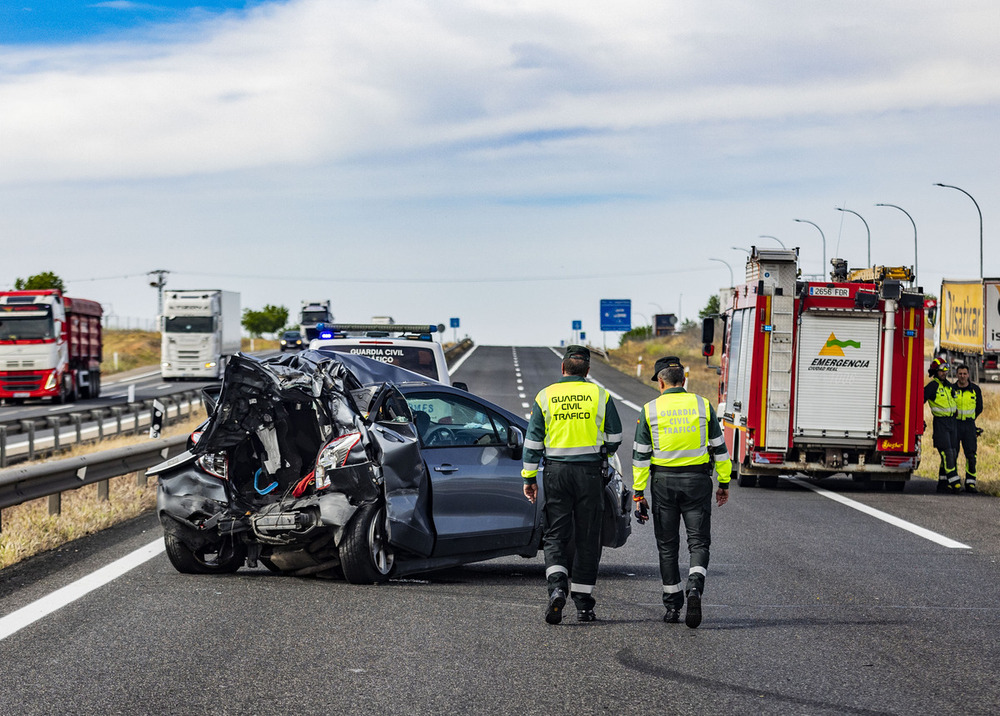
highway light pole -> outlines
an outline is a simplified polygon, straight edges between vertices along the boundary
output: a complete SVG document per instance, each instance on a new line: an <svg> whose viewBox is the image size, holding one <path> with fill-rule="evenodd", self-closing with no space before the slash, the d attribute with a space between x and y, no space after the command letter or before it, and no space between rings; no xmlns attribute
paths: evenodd
<svg viewBox="0 0 1000 716"><path fill-rule="evenodd" d="M813 225L820 233L822 241L822 253L823 257L822 261L821 276L825 275L827 268L826 252L825 235L820 227L812 221L799 219L794 219L795 222L806 223Z"/></svg>
<svg viewBox="0 0 1000 716"><path fill-rule="evenodd" d="M890 207L898 209L908 217L913 226L914 236L914 285L919 287L918 274L918 267L917 228L912 217L906 210L899 206L887 203L876 203L875 206Z"/></svg>
<svg viewBox="0 0 1000 716"><path fill-rule="evenodd" d="M853 214L862 220L866 228L867 234L867 266L869 269L872 265L870 255L871 241L870 229L869 226L862 216L857 212L846 208L834 207L839 211Z"/></svg>
<svg viewBox="0 0 1000 716"><path fill-rule="evenodd" d="M787 248L781 240L774 236L768 235L759 235L759 238L767 238L772 239L778 242L779 244L783 249Z"/></svg>
<svg viewBox="0 0 1000 716"><path fill-rule="evenodd" d="M150 286L158 290L158 317L163 315L163 292L166 285L166 276L171 271L159 269L147 272L147 275L155 277L155 280L150 282Z"/></svg>
<svg viewBox="0 0 1000 716"><path fill-rule="evenodd" d="M972 195L967 191L956 186L939 183L933 184L936 186L955 189L963 193L971 199L976 207L979 216L980 234L979 240L980 244L980 279L982 279L984 275L983 266L983 222L981 210L978 204Z"/></svg>
<svg viewBox="0 0 1000 716"><path fill-rule="evenodd" d="M730 247L734 250L738 250L743 251L748 255L748 258L751 254L751 251L742 247L734 246Z"/></svg>
<svg viewBox="0 0 1000 716"><path fill-rule="evenodd" d="M734 287L734 274L732 269L729 263L721 259L715 258L710 258L708 259L714 261L725 264L728 269L730 274L730 288Z"/></svg>

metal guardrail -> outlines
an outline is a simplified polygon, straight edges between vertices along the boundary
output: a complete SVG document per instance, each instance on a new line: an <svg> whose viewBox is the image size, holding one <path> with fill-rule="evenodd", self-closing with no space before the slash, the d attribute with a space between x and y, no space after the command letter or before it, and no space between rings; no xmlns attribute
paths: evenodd
<svg viewBox="0 0 1000 716"><path fill-rule="evenodd" d="M145 469L184 451L188 435L152 440L145 444L122 447L86 455L48 462L0 470L0 509L43 497L49 497L49 514L58 514L61 506L60 497L63 492L96 483L104 483L111 478L125 475ZM99 488L99 497L107 500L107 484L103 491ZM145 478L143 473L139 481L144 484Z"/></svg>
<svg viewBox="0 0 1000 716"><path fill-rule="evenodd" d="M0 468L4 468L13 462L36 459L39 455L55 453L70 445L99 441L107 437L130 433L135 434L151 423L153 399L148 399L128 404L71 412L39 418L0 422ZM196 407L203 405L200 390L191 390L156 398L165 408L164 424L177 421L192 414Z"/></svg>
<svg viewBox="0 0 1000 716"><path fill-rule="evenodd" d="M473 347L474 343L471 339L466 338L444 351L446 360L449 365L455 362L462 355L468 351Z"/></svg>

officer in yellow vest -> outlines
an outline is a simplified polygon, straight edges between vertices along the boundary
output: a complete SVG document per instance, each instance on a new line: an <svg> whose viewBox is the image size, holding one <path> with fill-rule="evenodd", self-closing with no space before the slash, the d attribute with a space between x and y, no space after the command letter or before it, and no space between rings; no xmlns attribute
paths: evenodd
<svg viewBox="0 0 1000 716"><path fill-rule="evenodd" d="M538 495L537 475L540 458L545 458L543 477L545 529L543 543L549 599L545 619L549 624L559 624L569 594L576 605L578 621L596 621L594 592L601 551L601 537L607 457L616 451L622 441L622 426L614 402L604 389L586 380L590 365L590 351L584 346L572 345L567 348L562 363L562 379L539 392L535 399L525 438L522 471L524 495L534 504ZM570 558L570 540L575 543L575 557Z"/></svg>
<svg viewBox="0 0 1000 716"><path fill-rule="evenodd" d="M712 474L717 474L716 504L720 507L726 503L732 466L716 414L708 399L684 391L684 369L677 357L671 356L656 360L652 380L657 381L662 395L645 405L636 427L633 457L634 498L640 508L637 515L648 514L648 504L644 495L647 482L651 482L653 525L658 548L663 591L662 600L666 610L663 620L672 624L680 621L680 610L686 600L678 566L679 531L680 519L684 520L690 557L686 592L687 598L686 625L692 629L700 625L702 617L702 598L710 553L711 529Z"/></svg>
<svg viewBox="0 0 1000 716"><path fill-rule="evenodd" d="M972 493L977 492L976 479L976 459L978 436L981 432L975 422L984 409L983 397L980 387L969 380L970 374L967 366L957 366L956 372L957 380L953 387L956 401L956 419L958 447L964 451L966 462L965 491ZM957 447L956 449L956 471L957 469Z"/></svg>
<svg viewBox="0 0 1000 716"><path fill-rule="evenodd" d="M937 492L960 492L961 482L957 472L957 460L958 442L956 418L957 405L952 385L947 380L947 364L940 358L936 358L931 362L928 372L932 379L924 388L924 402L929 404L933 418L933 445L939 452L941 459Z"/></svg>

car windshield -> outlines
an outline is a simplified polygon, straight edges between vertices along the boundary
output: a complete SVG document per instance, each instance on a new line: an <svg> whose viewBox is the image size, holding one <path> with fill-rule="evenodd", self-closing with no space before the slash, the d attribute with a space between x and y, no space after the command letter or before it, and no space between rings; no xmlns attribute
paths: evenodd
<svg viewBox="0 0 1000 716"><path fill-rule="evenodd" d="M164 322L164 331L168 333L210 333L214 331L214 317L210 316L167 316Z"/></svg>
<svg viewBox="0 0 1000 716"><path fill-rule="evenodd" d="M300 340L300 333L296 331L294 332L287 332L283 334L283 339L288 340Z"/></svg>
<svg viewBox="0 0 1000 716"><path fill-rule="evenodd" d="M416 346L395 345L388 343L373 342L359 344L355 343L339 345L335 343L323 344L323 349L371 358L402 368L409 370L438 381L439 373L435 355L433 349Z"/></svg>
<svg viewBox="0 0 1000 716"><path fill-rule="evenodd" d="M42 340L54 338L54 328L50 309L46 307L41 309L33 307L31 311L20 311L16 313L4 311L0 316L0 340Z"/></svg>

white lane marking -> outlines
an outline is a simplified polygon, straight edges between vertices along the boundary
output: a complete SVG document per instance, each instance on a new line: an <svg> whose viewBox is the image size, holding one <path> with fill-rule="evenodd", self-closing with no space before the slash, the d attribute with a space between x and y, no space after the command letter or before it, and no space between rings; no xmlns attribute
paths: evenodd
<svg viewBox="0 0 1000 716"><path fill-rule="evenodd" d="M622 397L622 396L611 390L601 383L592 377L588 377L589 380L600 387L606 390L614 399L638 412L642 412L642 407ZM554 348L549 347L552 352L557 356L561 358L562 356Z"/></svg>
<svg viewBox="0 0 1000 716"><path fill-rule="evenodd" d="M164 384L155 388L156 391L162 391L170 389L174 386L168 384Z"/></svg>
<svg viewBox="0 0 1000 716"><path fill-rule="evenodd" d="M529 408L530 406L530 404L526 402L522 402L522 404L521 404L523 408ZM522 397L524 397L523 395Z"/></svg>
<svg viewBox="0 0 1000 716"><path fill-rule="evenodd" d="M51 407L47 409L47 412L51 413L60 411L64 409L63 406L59 406Z"/></svg>
<svg viewBox="0 0 1000 716"><path fill-rule="evenodd" d="M806 487L823 496L900 528L948 548L959 549L971 549L971 547L887 513L837 494L798 478L784 478L792 482Z"/></svg>
<svg viewBox="0 0 1000 716"><path fill-rule="evenodd" d="M464 363L475 351L478 347L478 344L476 344L467 352L462 356L459 359L449 370L449 374L452 374L458 370Z"/></svg>
<svg viewBox="0 0 1000 716"><path fill-rule="evenodd" d="M159 539L99 569L94 572L31 603L0 619L0 641L108 583L121 576L163 552L164 546L163 540Z"/></svg>

